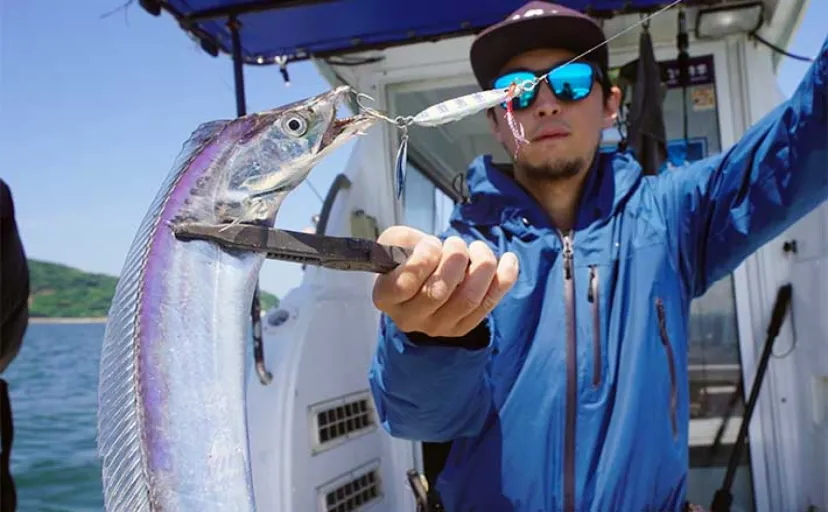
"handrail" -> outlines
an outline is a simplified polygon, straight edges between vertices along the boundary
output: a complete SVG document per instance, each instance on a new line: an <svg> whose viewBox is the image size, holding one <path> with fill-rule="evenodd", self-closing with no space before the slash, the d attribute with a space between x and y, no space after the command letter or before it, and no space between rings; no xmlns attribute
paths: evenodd
<svg viewBox="0 0 828 512"><path fill-rule="evenodd" d="M344 174L341 173L337 175L328 191L323 203L322 209L320 213L319 219L316 225L316 235L325 235L333 204L340 190L350 188L351 182L349 178Z"/></svg>

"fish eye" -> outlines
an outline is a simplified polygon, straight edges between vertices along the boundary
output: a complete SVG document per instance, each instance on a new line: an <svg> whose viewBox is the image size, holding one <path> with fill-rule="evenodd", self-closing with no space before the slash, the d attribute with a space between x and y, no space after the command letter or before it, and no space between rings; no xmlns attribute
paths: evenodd
<svg viewBox="0 0 828 512"><path fill-rule="evenodd" d="M284 119L282 125L283 129L289 136L296 137L300 137L306 134L308 124L306 119L302 116L298 114L291 114Z"/></svg>

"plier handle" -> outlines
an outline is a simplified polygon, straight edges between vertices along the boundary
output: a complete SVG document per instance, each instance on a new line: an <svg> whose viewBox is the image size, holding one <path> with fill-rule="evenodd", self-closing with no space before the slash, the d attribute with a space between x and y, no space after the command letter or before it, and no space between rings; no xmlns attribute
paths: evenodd
<svg viewBox="0 0 828 512"><path fill-rule="evenodd" d="M172 226L174 235L181 240L204 240L214 242L226 248L265 253L268 259L294 262L341 270L386 273L392 270L405 261L411 255L411 250L403 247L383 245L366 239L328 236L242 224L230 225L218 225L203 223L182 223Z"/></svg>

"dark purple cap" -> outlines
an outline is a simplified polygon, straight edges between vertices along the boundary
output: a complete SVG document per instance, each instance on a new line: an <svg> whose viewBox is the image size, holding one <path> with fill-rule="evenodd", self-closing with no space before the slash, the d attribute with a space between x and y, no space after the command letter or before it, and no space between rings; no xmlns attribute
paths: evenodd
<svg viewBox="0 0 828 512"><path fill-rule="evenodd" d="M606 41L602 28L591 18L576 10L548 2L535 0L527 3L509 15L502 21L487 28L477 35L471 46L470 53L471 65L479 85L484 89L490 88L492 82L508 60L521 53L540 48L556 48L565 49L579 55ZM608 50L605 44L581 58L596 63L605 73L608 66Z"/></svg>

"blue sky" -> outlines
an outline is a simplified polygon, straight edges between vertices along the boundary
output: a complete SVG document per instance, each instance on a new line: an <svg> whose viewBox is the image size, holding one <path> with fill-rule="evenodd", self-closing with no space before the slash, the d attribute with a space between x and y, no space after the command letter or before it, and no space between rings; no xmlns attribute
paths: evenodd
<svg viewBox="0 0 828 512"><path fill-rule="evenodd" d="M186 138L202 121L235 116L231 60L225 55L212 59L185 36L168 14L153 18L135 4L127 12L101 19L101 15L121 5L125 0L85 0L81 2L0 2L0 173L12 189L24 245L29 257L66 264L89 271L118 274L139 222ZM248 111L262 110L325 91L329 86L308 63L290 65L291 87L285 87L277 67L245 68ZM814 56L825 37L824 19L828 19L828 1L813 0L788 50L798 54ZM310 225L311 216L318 213L322 203L310 186L304 185L286 199L276 227L300 230ZM282 296L301 281L301 269L296 264L268 261L261 274L262 288ZM346 146L320 164L311 174L310 183L322 196L345 163L352 146ZM778 81L785 96L791 93L809 64L785 58Z"/></svg>

